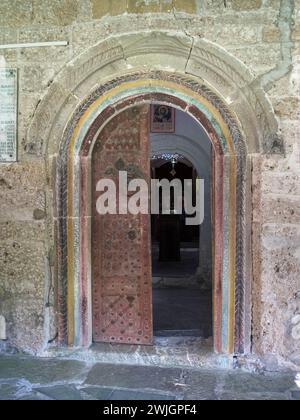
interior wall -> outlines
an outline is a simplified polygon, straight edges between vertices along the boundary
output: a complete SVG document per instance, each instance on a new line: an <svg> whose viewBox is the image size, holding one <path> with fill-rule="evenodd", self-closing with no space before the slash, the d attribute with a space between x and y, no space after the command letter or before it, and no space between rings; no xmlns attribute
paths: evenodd
<svg viewBox="0 0 300 420"><path fill-rule="evenodd" d="M175 125L175 133L150 133L151 147L151 154L153 155L165 152L182 154L191 162L197 171L199 178L204 180L205 188L205 216L203 224L201 226L200 247L199 270L197 274L201 277L202 285L209 288L212 284L212 236L211 231L212 227L211 218L211 177L212 155L212 148L210 140L204 129L189 115L180 110L176 110Z"/></svg>

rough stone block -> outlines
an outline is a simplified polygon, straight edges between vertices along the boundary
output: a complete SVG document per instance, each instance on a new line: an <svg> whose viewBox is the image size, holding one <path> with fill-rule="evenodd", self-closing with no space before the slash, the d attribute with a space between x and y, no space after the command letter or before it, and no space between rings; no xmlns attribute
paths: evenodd
<svg viewBox="0 0 300 420"><path fill-rule="evenodd" d="M300 41L300 25L298 24L299 25L295 25L294 29L293 27L292 36L292 41Z"/></svg>
<svg viewBox="0 0 300 420"><path fill-rule="evenodd" d="M67 26L72 24L78 18L80 10L80 6L81 0L52 0L45 5L45 3L38 0L34 0L33 17L35 24L49 25L62 26Z"/></svg>
<svg viewBox="0 0 300 420"><path fill-rule="evenodd" d="M161 0L161 11L163 12L167 12L167 13L172 11L173 9L173 0Z"/></svg>
<svg viewBox="0 0 300 420"><path fill-rule="evenodd" d="M234 56L242 61L254 74L259 75L266 73L274 68L274 63L278 63L281 59L281 51L280 44L259 44L255 46L250 46L246 48L242 47L243 48L229 47L228 49Z"/></svg>
<svg viewBox="0 0 300 420"><path fill-rule="evenodd" d="M20 2L19 0L1 0L0 26L0 27L5 28L3 27L19 28L32 23L33 13L33 4L32 0L25 0Z"/></svg>
<svg viewBox="0 0 300 420"><path fill-rule="evenodd" d="M170 392L174 392L176 388L175 384L180 376L181 370L176 368L172 369L161 369L157 367L120 366L118 373L114 370L113 365L96 364L89 373L85 383L87 385L94 385L124 388L129 388L131 382L135 382L136 389L145 388L156 390L162 390L166 388Z"/></svg>
<svg viewBox="0 0 300 420"><path fill-rule="evenodd" d="M263 42L273 43L275 42L279 42L281 37L281 33L278 27L274 26L270 27L267 27L263 29L263 37L262 35Z"/></svg>
<svg viewBox="0 0 300 420"><path fill-rule="evenodd" d="M290 196L264 195L262 198L262 217L265 223L288 223L295 224L300 223L300 197Z"/></svg>
<svg viewBox="0 0 300 420"><path fill-rule="evenodd" d="M20 87L20 91L26 93L35 94L44 92L50 84L53 79L55 75L55 72L53 68L47 66L46 68L44 64L40 65L37 64L33 65L26 65L20 69L19 74Z"/></svg>
<svg viewBox="0 0 300 420"><path fill-rule="evenodd" d="M222 39L222 45L240 45L244 44L248 46L256 44L261 41L261 31L259 26L254 24L248 25L242 24L244 25L238 24L223 23L215 25L207 26L205 33L205 38L213 42L219 43Z"/></svg>
<svg viewBox="0 0 300 420"><path fill-rule="evenodd" d="M127 1L125 0L92 0L92 14L94 19L100 19L104 16L109 15L114 16L122 14L126 12Z"/></svg>
<svg viewBox="0 0 300 420"><path fill-rule="evenodd" d="M70 45L60 47L56 46L52 46L40 48L29 48L21 49L20 52L21 61L28 64L31 62L33 66L38 63L42 63L41 66L45 69L45 63L51 66L58 62L67 63L72 57L72 50ZM58 30L52 27L48 28L47 27L42 29L34 28L20 30L19 37L19 43L26 43L60 41L70 41L70 32L68 28L65 28Z"/></svg>
<svg viewBox="0 0 300 420"><path fill-rule="evenodd" d="M128 12L131 13L138 13L136 14L145 13L156 13L160 12L160 1L158 0L128 0Z"/></svg>
<svg viewBox="0 0 300 420"><path fill-rule="evenodd" d="M45 226L44 222L34 222L11 220L13 221L4 221L0 222L0 235L1 241L10 242L20 241L21 242L31 242L33 243L37 241L40 242L44 241L45 237Z"/></svg>
<svg viewBox="0 0 300 420"><path fill-rule="evenodd" d="M186 36L173 37L172 39L164 33L156 33L149 36L149 34L137 35L134 39L132 36L128 37L124 36L120 41L124 49L127 64L137 67L155 70L161 69L161 68L165 59L168 63L169 71L174 70L172 71L184 72L186 68L186 64L189 56L190 49L192 45L192 40ZM166 42L168 43L167 48L168 48L174 51L178 50L178 55L169 55L167 51L163 52L163 44L166 49ZM145 54L145 51L149 51L155 45L155 51L151 54Z"/></svg>
<svg viewBox="0 0 300 420"><path fill-rule="evenodd" d="M175 0L173 1L174 5L174 8L178 11L180 11L192 14L196 14L197 12L197 8L196 1L194 0L188 0L190 1L182 0Z"/></svg>
<svg viewBox="0 0 300 420"><path fill-rule="evenodd" d="M31 353L41 350L45 340L44 321L44 299L40 299L40 297L33 292L32 294L21 294L15 293L14 296L4 300L0 299L0 310L5 316L7 323L7 338L11 346ZM41 278L38 281L42 283Z"/></svg>
<svg viewBox="0 0 300 420"><path fill-rule="evenodd" d="M234 10L241 11L259 10L262 6L262 0L232 0L232 7Z"/></svg>
<svg viewBox="0 0 300 420"><path fill-rule="evenodd" d="M45 192L44 194L46 180L45 173L44 163L39 161L33 161L22 164L18 163L0 166L0 199L2 203L1 208L0 220L4 221L15 220L33 220L34 209L45 210Z"/></svg>
<svg viewBox="0 0 300 420"><path fill-rule="evenodd" d="M39 242L35 244L28 244L21 242L16 238L14 242L0 242L0 259L1 269L0 292L0 299L3 300L14 295L19 296L31 294L42 298L43 294L45 271L46 267L45 262L45 252L43 248L43 243Z"/></svg>
<svg viewBox="0 0 300 420"><path fill-rule="evenodd" d="M300 116L300 99L297 97L283 97L281 98L273 98L272 101L274 105L275 111L275 112L280 118L293 120L298 120L299 122Z"/></svg>
<svg viewBox="0 0 300 420"><path fill-rule="evenodd" d="M278 172L268 171L270 172L264 171L262 178L262 192L265 194L287 194L300 197L300 175L291 171L290 173Z"/></svg>

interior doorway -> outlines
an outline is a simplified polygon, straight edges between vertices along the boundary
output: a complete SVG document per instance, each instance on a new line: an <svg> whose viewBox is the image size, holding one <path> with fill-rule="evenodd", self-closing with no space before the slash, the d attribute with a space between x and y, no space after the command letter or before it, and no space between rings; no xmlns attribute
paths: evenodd
<svg viewBox="0 0 300 420"><path fill-rule="evenodd" d="M179 110L174 110L174 129L171 133L157 132L150 134L152 150L151 165L151 179L160 182L165 179L171 182L178 179L183 187L183 198L185 181L191 181L192 185L193 207L196 203L197 185L197 179L204 177L205 182L204 199L205 217L202 225L187 225L184 209L184 203L182 203L183 210L182 214L176 214L174 203L174 190L171 188L170 201L170 214L162 214L162 198L160 194L160 214L151 216L152 279L153 283L153 321L154 337L195 337L208 338L212 336L212 278L211 251L212 247L211 224L211 197L210 193L211 169L207 163L211 161L211 149L210 142L193 119ZM192 154L192 142L194 148L200 145L196 156L198 169L203 169L199 174L195 166L186 156Z"/></svg>

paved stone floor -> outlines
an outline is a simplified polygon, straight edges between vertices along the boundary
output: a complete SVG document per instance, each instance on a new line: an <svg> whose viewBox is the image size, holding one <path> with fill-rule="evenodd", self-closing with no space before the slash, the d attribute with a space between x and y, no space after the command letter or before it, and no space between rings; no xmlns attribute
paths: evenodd
<svg viewBox="0 0 300 420"><path fill-rule="evenodd" d="M90 364L72 360L31 358L26 356L0 356L0 400L145 400L279 400L286 400L299 399L299 389L295 386L295 374L269 374L261 375L248 373L237 370L233 371L223 370L200 370L172 368L102 364Z"/></svg>

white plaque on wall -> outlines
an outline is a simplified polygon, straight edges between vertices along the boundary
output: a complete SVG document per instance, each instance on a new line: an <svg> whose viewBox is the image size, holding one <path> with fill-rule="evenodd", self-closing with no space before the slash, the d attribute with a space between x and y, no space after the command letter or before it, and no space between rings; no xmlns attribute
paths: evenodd
<svg viewBox="0 0 300 420"><path fill-rule="evenodd" d="M0 162L13 162L17 160L17 112L18 94L17 71L16 69L0 68Z"/></svg>

